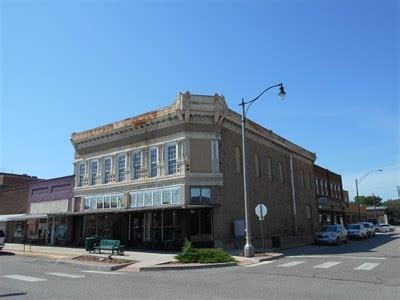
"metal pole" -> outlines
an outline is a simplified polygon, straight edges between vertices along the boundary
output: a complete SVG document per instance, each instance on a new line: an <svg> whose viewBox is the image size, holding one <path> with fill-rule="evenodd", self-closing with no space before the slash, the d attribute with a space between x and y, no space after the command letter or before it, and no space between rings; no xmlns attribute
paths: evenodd
<svg viewBox="0 0 400 300"><path fill-rule="evenodd" d="M378 224L378 220L377 216L376 207L375 197L374 193L372 193L374 208L374 212L375 216L376 224Z"/></svg>
<svg viewBox="0 0 400 300"><path fill-rule="evenodd" d="M358 188L358 179L355 179L356 187L356 194L358 205L359 223L360 221L361 223L361 213L360 202Z"/></svg>
<svg viewBox="0 0 400 300"><path fill-rule="evenodd" d="M262 223L264 222L262 222L264 218L260 218L261 233L262 237L262 242L263 252L265 255L265 247L264 238L263 229L263 225ZM260 210L262 210L261 207Z"/></svg>
<svg viewBox="0 0 400 300"><path fill-rule="evenodd" d="M248 210L247 193L246 167L246 161L245 126L245 103L243 97L242 99L242 104L241 102L242 110L242 145L243 175L244 203L245 214L246 232L246 243L244 247L244 256L247 257L254 257L254 248L252 244L251 243L251 232L249 216Z"/></svg>
<svg viewBox="0 0 400 300"><path fill-rule="evenodd" d="M298 230L297 229L297 216L296 203L295 188L294 184L293 167L293 162L292 155L289 155L290 161L290 175L291 179L292 197L293 214L294 220L294 235L297 235Z"/></svg>

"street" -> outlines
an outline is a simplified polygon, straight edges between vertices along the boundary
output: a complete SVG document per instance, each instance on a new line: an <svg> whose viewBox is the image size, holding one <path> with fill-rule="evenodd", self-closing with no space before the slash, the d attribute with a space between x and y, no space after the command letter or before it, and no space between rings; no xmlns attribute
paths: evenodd
<svg viewBox="0 0 400 300"><path fill-rule="evenodd" d="M400 299L400 231L392 233L377 234L377 236L368 240L354 241L338 246L308 246L285 251L286 258L250 265L216 269L152 272L142 272L138 273L121 271L103 272L74 268L47 260L17 256L0 256L0 296L9 299L81 299L85 298L108 299L157 298L214 299L229 298L244 299L368 299Z"/></svg>

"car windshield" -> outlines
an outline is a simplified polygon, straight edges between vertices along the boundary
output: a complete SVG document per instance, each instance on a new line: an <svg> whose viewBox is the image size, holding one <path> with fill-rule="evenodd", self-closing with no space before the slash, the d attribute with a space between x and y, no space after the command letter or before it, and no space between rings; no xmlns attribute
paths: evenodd
<svg viewBox="0 0 400 300"><path fill-rule="evenodd" d="M360 229L360 225L349 225L348 229Z"/></svg>
<svg viewBox="0 0 400 300"><path fill-rule="evenodd" d="M1 229L0 231L0 237L5 237L5 235L3 231Z"/></svg>
<svg viewBox="0 0 400 300"><path fill-rule="evenodd" d="M368 227L366 228L370 227L368 223L363 223L364 227Z"/></svg>
<svg viewBox="0 0 400 300"><path fill-rule="evenodd" d="M335 232L337 231L337 227L335 226L327 226L323 227L321 231L324 232Z"/></svg>
<svg viewBox="0 0 400 300"><path fill-rule="evenodd" d="M384 227L388 227L390 225L386 224L383 224L380 226Z"/></svg>

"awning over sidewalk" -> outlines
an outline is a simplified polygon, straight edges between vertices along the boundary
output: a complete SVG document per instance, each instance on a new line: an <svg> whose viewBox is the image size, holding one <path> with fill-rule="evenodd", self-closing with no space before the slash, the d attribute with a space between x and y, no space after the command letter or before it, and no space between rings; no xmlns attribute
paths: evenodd
<svg viewBox="0 0 400 300"><path fill-rule="evenodd" d="M0 222L10 221L9 220L10 218L21 217L27 215L25 214L9 214L7 215L0 215Z"/></svg>
<svg viewBox="0 0 400 300"><path fill-rule="evenodd" d="M46 219L48 218L48 214L28 214L17 217L9 218L8 217L8 221L19 221L35 219Z"/></svg>

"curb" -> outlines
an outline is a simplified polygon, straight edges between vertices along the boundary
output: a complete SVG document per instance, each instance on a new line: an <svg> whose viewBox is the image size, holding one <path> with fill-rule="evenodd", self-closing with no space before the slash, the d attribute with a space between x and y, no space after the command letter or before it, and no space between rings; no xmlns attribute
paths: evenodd
<svg viewBox="0 0 400 300"><path fill-rule="evenodd" d="M78 261L74 261L70 258L61 258L56 260L56 263L68 265L79 268L95 270L102 271L111 271L118 270L122 268L124 268L137 262L138 261L133 261L128 263L120 264L106 264L94 263Z"/></svg>
<svg viewBox="0 0 400 300"><path fill-rule="evenodd" d="M226 267L237 266L237 262L230 262L228 263L204 264L197 264L179 265L173 266L175 265L158 265L138 268L139 273L140 272L145 271L171 271L171 270L175 271L184 270L196 269L217 268Z"/></svg>

